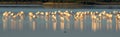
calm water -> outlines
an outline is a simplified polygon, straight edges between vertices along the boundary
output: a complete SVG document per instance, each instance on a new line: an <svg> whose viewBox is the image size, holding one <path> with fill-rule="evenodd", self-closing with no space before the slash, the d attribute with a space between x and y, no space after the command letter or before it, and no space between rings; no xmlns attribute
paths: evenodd
<svg viewBox="0 0 120 37"><path fill-rule="evenodd" d="M51 20L53 19L51 17L53 16L51 16L48 18L44 17L46 16L41 16L38 18L34 19L31 21L30 21L28 16L28 12L32 12L36 13L37 11L48 12L60 11L58 10L63 11L69 10L67 11L72 11L72 14L74 14L79 11L90 11L94 12L96 11L100 12L104 11L111 12L115 10L115 11L119 11L119 9L50 9L46 8L48 9L41 7L0 7L0 19L1 17L0 22L0 37L119 37L120 35L119 36L120 32L119 29L116 29L116 22L114 14L113 16L112 23L107 23L106 20L107 19L102 20L101 24L101 28L96 28L93 26L92 28L92 24L91 20L92 21L89 15L86 16L83 21L76 21L74 20L74 16L70 16L69 21L66 20L68 19L64 19L64 21L63 23L60 19L60 16L58 15L56 15L57 19L56 17L57 21L56 22ZM3 18L2 20L2 14L6 11L11 11L15 13L22 11L26 12L25 13L25 18L22 20L21 21L18 17L16 20L9 18L8 19L8 20L4 22ZM111 27L107 28L107 24L110 24L112 25L112 29ZM46 20L47 18L47 22Z"/></svg>

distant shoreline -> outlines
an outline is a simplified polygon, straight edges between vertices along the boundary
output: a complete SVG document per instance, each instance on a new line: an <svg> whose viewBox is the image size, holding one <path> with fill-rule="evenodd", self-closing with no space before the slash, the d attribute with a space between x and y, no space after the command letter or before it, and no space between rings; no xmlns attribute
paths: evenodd
<svg viewBox="0 0 120 37"><path fill-rule="evenodd" d="M73 4L86 5L120 5L120 2L81 2L83 3L79 2L75 3L74 1L74 3L70 3L64 2L64 3L52 2L44 2L46 3L40 2L35 1L33 2L0 2L0 6L2 4L33 4L37 5L48 4Z"/></svg>
<svg viewBox="0 0 120 37"><path fill-rule="evenodd" d="M42 2L0 2L0 4L42 4Z"/></svg>
<svg viewBox="0 0 120 37"><path fill-rule="evenodd" d="M40 2L38 3L36 2L36 3L32 2L32 4L30 2L24 2L24 3L20 2L16 4L12 4L13 2L12 2L11 3L9 2L9 4L7 4L8 2L7 3L5 2L4 4L1 4L1 2L0 2L0 7L44 7L44 8L109 8L109 9L119 8L120 9L120 5L105 5L103 4L103 5L84 5L84 4L78 4L78 3L53 3L53 2L46 2L46 3L42 3L42 2ZM119 2L118 4L120 4ZM14 3L15 3L15 2ZM98 2L99 3L99 2ZM22 4L21 3L22 3ZM37 4L36 4L37 3Z"/></svg>
<svg viewBox="0 0 120 37"><path fill-rule="evenodd" d="M23 7L30 8L28 7L32 8L30 7L34 8L35 7L40 8L44 8L57 9L120 9L120 5L73 5L71 6L70 4L66 5L65 4L63 5L56 5L58 4L54 5L31 5L33 4L29 5L22 5L16 4L18 5L14 4L16 5L0 5L0 7L14 7L12 8L16 7L20 7L18 8Z"/></svg>

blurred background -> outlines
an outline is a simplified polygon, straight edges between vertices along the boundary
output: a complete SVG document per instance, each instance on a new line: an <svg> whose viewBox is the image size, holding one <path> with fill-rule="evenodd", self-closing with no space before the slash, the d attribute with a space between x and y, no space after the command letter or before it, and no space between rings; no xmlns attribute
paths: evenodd
<svg viewBox="0 0 120 37"><path fill-rule="evenodd" d="M120 1L120 0L0 0L0 3L3 4L38 4L49 3L47 2L52 3L76 3L86 5L113 5L117 4L118 5Z"/></svg>

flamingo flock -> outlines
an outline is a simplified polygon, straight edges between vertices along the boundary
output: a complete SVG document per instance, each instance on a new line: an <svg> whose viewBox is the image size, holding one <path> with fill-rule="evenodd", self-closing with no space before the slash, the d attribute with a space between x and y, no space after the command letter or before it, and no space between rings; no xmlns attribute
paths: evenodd
<svg viewBox="0 0 120 37"><path fill-rule="evenodd" d="M91 18L92 25L91 26L93 31L96 31L97 29L101 29L101 23L103 19L107 19L106 20L108 24L106 25L107 29L113 28L112 27L112 21L113 17L115 17L117 22L116 23L117 27L116 25L116 29L120 29L120 25L118 25L120 21L120 12L114 12L116 11L112 12L108 12L104 11L100 12L95 11L97 12L84 11L80 11L76 12L69 11L65 10L67 11L61 11L47 12L39 12L41 11L35 12L28 12L28 14L24 14L26 13L23 11L19 11L21 12L16 13L9 11L5 11L3 14L3 19L7 19L10 18L14 20L18 19L22 19L22 20L26 18L26 16L28 16L30 20L30 21L34 20L38 18L41 18L42 15L45 19L45 21L51 20L50 17L51 19L52 17L52 21L57 22L58 20L57 21L58 17L62 23L61 27L62 26L63 27L62 30L64 28L64 24L63 26L65 20L70 21L71 20L71 16L73 16L74 19L72 20L76 21L80 21L82 25L80 25L80 28L84 28L83 25L84 27L84 22L81 22L85 20L86 16L89 16L90 20ZM53 29L56 29L56 27L55 26L57 25L54 26L55 28Z"/></svg>

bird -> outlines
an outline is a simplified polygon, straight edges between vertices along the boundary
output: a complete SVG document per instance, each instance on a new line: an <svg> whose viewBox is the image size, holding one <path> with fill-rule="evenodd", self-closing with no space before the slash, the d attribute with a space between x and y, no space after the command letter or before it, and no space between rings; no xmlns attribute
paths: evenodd
<svg viewBox="0 0 120 37"><path fill-rule="evenodd" d="M4 17L8 17L9 15L9 14L6 10L3 14Z"/></svg>
<svg viewBox="0 0 120 37"><path fill-rule="evenodd" d="M56 21L57 19L56 20L56 15L52 15L52 19L53 17L52 21Z"/></svg>
<svg viewBox="0 0 120 37"><path fill-rule="evenodd" d="M44 15L44 12L40 12L40 15Z"/></svg>
<svg viewBox="0 0 120 37"><path fill-rule="evenodd" d="M117 14L116 16L116 20L117 18L119 21L120 17L120 14Z"/></svg>
<svg viewBox="0 0 120 37"><path fill-rule="evenodd" d="M6 10L3 14L2 19L6 19L10 16L9 15L7 11Z"/></svg>
<svg viewBox="0 0 120 37"><path fill-rule="evenodd" d="M21 18L19 19L24 19L24 13L25 12L21 11L18 13L16 14Z"/></svg>
<svg viewBox="0 0 120 37"><path fill-rule="evenodd" d="M112 18L112 14L106 14L107 19L111 19Z"/></svg>
<svg viewBox="0 0 120 37"><path fill-rule="evenodd" d="M32 17L34 14L31 12L29 12L28 16L29 14L29 17Z"/></svg>
<svg viewBox="0 0 120 37"><path fill-rule="evenodd" d="M40 13L39 11L34 14L38 15L40 14Z"/></svg>
<svg viewBox="0 0 120 37"><path fill-rule="evenodd" d="M31 12L29 12L29 17L33 18L37 18L37 16Z"/></svg>

